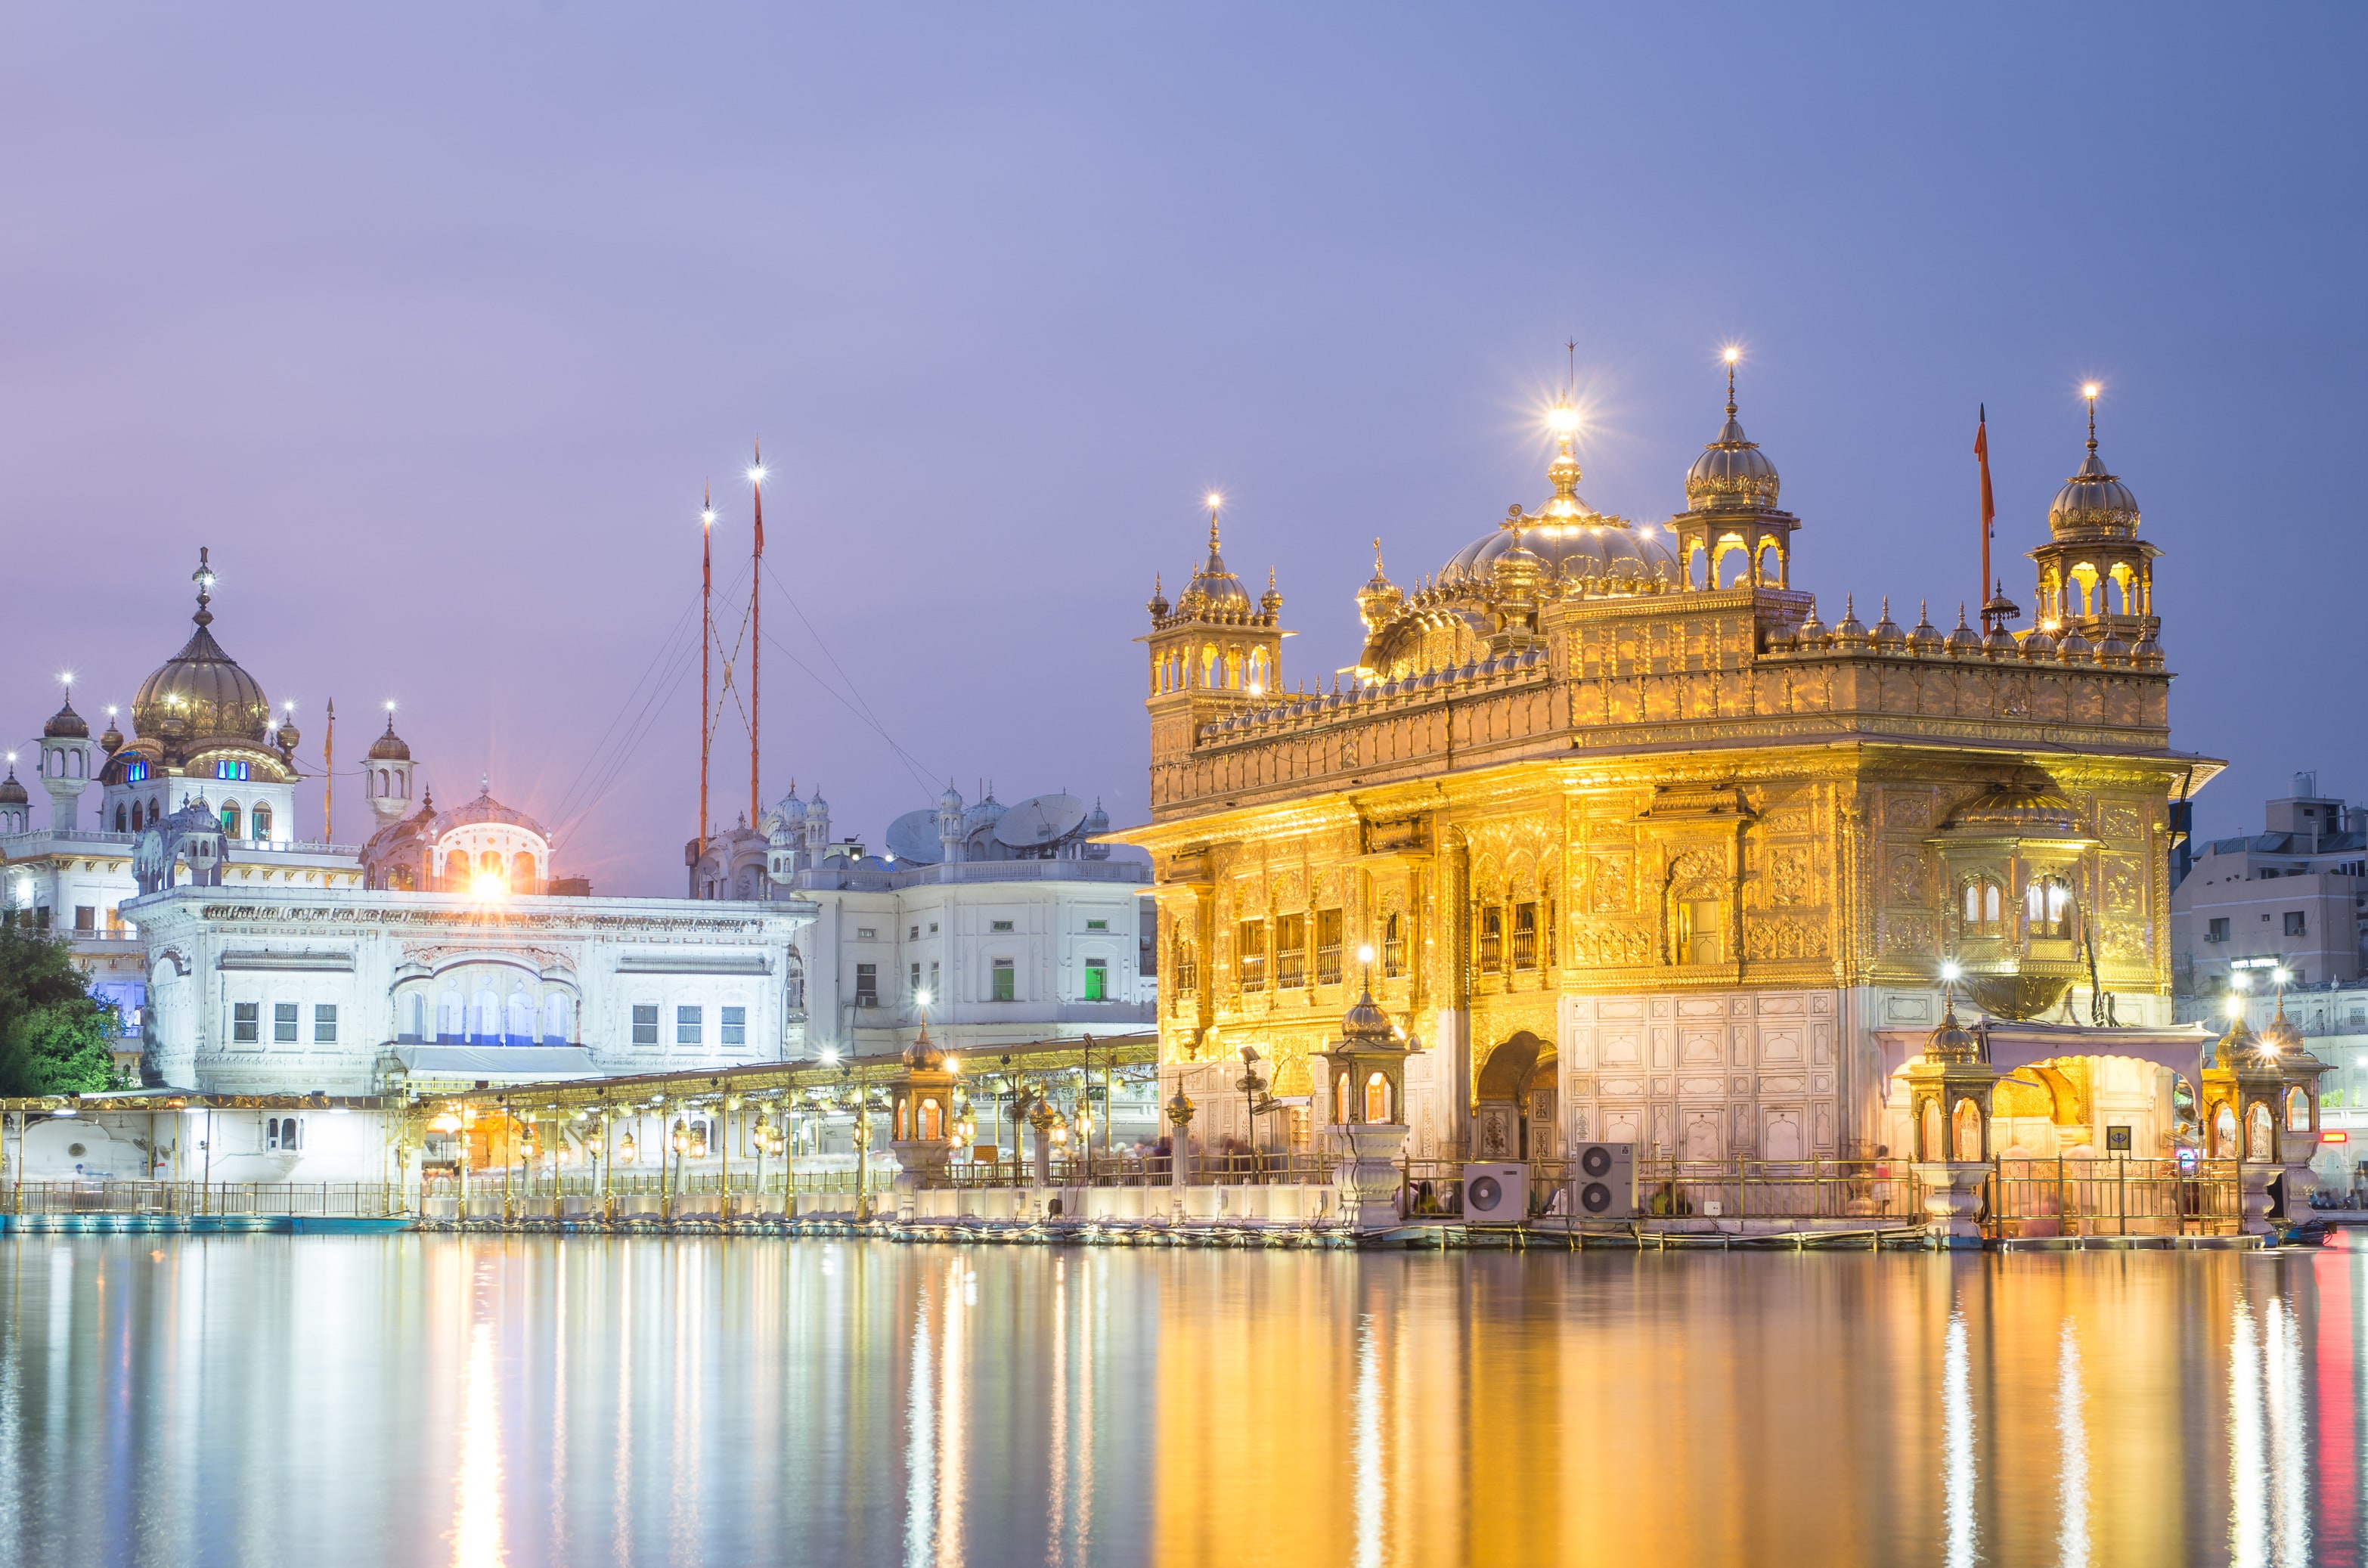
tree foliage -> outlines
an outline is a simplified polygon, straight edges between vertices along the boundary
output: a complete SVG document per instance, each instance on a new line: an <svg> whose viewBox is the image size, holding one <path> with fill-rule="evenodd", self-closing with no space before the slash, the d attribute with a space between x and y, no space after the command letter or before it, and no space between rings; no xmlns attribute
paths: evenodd
<svg viewBox="0 0 2368 1568"><path fill-rule="evenodd" d="M90 996L85 974L74 965L67 941L20 924L0 924L0 1096L30 1096L100 1092L116 1085L111 1047L120 1027L116 1010Z"/></svg>

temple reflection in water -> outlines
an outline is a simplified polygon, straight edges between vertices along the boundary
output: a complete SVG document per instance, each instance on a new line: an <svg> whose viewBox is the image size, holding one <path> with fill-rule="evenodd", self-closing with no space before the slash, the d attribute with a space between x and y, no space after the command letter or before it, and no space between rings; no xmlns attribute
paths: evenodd
<svg viewBox="0 0 2368 1568"><path fill-rule="evenodd" d="M0 1506L0 1555L12 1562L97 1562L97 1541L179 1562L264 1562L297 1541L335 1540L348 1562L802 1560L871 1563L1980 1562L2355 1562L2368 1479L2358 1435L2368 1252L2002 1256L1326 1255L438 1237L11 1240L0 1253L0 1471L18 1480Z"/></svg>

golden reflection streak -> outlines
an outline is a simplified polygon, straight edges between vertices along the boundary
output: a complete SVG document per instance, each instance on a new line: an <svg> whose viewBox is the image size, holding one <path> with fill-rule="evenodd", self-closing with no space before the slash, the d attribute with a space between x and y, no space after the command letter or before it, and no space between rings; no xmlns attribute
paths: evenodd
<svg viewBox="0 0 2368 1568"><path fill-rule="evenodd" d="M459 1506L455 1523L453 1562L456 1568L496 1568L506 1562L502 1519L503 1478L493 1324L482 1318L471 1327L469 1348L462 1370L462 1422L457 1477Z"/></svg>
<svg viewBox="0 0 2368 1568"><path fill-rule="evenodd" d="M967 1352L968 1330L962 1278L968 1265L959 1249L950 1249L943 1290L942 1357L935 1517L936 1561L939 1568L962 1568L964 1561L963 1535L964 1467L968 1459L965 1437L968 1380Z"/></svg>
<svg viewBox="0 0 2368 1568"><path fill-rule="evenodd" d="M932 1344L928 1311L928 1293L926 1286L916 1293L909 1354L906 1424L907 1438L905 1463L907 1498L905 1561L908 1568L924 1568L933 1561L932 1550L935 1474L934 1392L931 1381Z"/></svg>
<svg viewBox="0 0 2368 1568"><path fill-rule="evenodd" d="M1054 1258L1051 1306L1052 1328L1050 1339L1052 1357L1049 1406L1049 1443L1046 1563L1054 1568L1065 1562L1066 1483L1070 1458L1067 1416L1066 1310L1067 1306L1066 1258Z"/></svg>
<svg viewBox="0 0 2368 1568"><path fill-rule="evenodd" d="M1382 1568L1385 1495L1379 1353L1374 1317L1370 1313L1361 1314L1358 1332L1353 1416L1352 1462L1355 1477L1355 1568Z"/></svg>
<svg viewBox="0 0 2368 1568"><path fill-rule="evenodd" d="M1942 1387L1944 1511L1948 1568L1972 1568L1978 1560L1975 1491L1975 1439L1966 1325L1961 1305L1952 1310L1945 1336Z"/></svg>
<svg viewBox="0 0 2368 1568"><path fill-rule="evenodd" d="M634 1324L632 1308L635 1298L634 1262L636 1248L611 1244L619 1280L614 1293L618 1314L615 1404L616 1425L612 1474L611 1527L612 1548L620 1568L628 1568L632 1561L631 1535L632 1502Z"/></svg>
<svg viewBox="0 0 2368 1568"><path fill-rule="evenodd" d="M2059 1488L2059 1560L2065 1568L2086 1568L2090 1553L2089 1525L2089 1465L2080 1348L2076 1325L2067 1318L2059 1335L2057 1404Z"/></svg>
<svg viewBox="0 0 2368 1568"><path fill-rule="evenodd" d="M2230 1344L2227 1436L2230 1471L2229 1548L2232 1568L2265 1568L2267 1562L2266 1494L2256 1337L2252 1316L2241 1296L2234 1303Z"/></svg>

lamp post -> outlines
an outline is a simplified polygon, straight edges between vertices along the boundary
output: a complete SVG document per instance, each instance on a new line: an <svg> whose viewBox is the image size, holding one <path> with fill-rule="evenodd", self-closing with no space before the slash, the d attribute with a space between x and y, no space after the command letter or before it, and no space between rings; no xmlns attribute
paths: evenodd
<svg viewBox="0 0 2368 1568"><path fill-rule="evenodd" d="M1281 1108L1268 1092L1268 1082L1258 1076L1256 1065L1261 1059L1254 1046L1245 1044L1239 1051L1244 1066L1244 1074L1235 1085L1245 1094L1247 1141L1250 1153L1251 1173L1254 1176L1263 1176L1263 1166L1257 1138L1257 1119Z"/></svg>

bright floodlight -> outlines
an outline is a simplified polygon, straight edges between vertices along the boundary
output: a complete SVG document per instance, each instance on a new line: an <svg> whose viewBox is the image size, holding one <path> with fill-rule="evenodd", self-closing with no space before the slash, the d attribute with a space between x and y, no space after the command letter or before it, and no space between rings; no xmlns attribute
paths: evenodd
<svg viewBox="0 0 2368 1568"><path fill-rule="evenodd" d="M766 478L767 471L762 464L751 466L746 472L746 476L751 483L760 483Z"/></svg>
<svg viewBox="0 0 2368 1568"><path fill-rule="evenodd" d="M715 515L712 509L703 509L701 515L702 526L712 526L715 518Z"/></svg>
<svg viewBox="0 0 2368 1568"><path fill-rule="evenodd" d="M391 714L395 711L397 704L394 699L386 699L383 705L385 710Z"/></svg>
<svg viewBox="0 0 2368 1568"><path fill-rule="evenodd" d="M2090 382L2083 386L2083 394L2085 398L2094 400L2100 393L2100 388L2098 383Z"/></svg>
<svg viewBox="0 0 2368 1568"><path fill-rule="evenodd" d="M1213 491L1207 494L1204 498L1205 505L1212 510L1218 509L1222 506L1224 500L1222 494Z"/></svg>
<svg viewBox="0 0 2368 1568"><path fill-rule="evenodd" d="M1724 351L1723 357L1725 363L1732 365L1739 361L1740 352L1739 347L1733 346L1728 346Z"/></svg>
<svg viewBox="0 0 2368 1568"><path fill-rule="evenodd" d="M505 895L507 890L505 881L498 874L488 872L480 872L472 878L472 889L473 895L481 899L496 899Z"/></svg>
<svg viewBox="0 0 2368 1568"><path fill-rule="evenodd" d="M2290 976L2289 971L2282 966L2272 971L2272 977L2275 983L2282 985L2289 982Z"/></svg>
<svg viewBox="0 0 2368 1568"><path fill-rule="evenodd" d="M1953 982L1961 976L1962 971L1960 966L1954 961L1943 962L1941 971L1941 978L1946 982Z"/></svg>
<svg viewBox="0 0 2368 1568"><path fill-rule="evenodd" d="M1568 437L1575 435L1579 424L1579 415L1576 408L1565 403L1557 405L1550 411L1547 417L1550 427L1560 437Z"/></svg>
<svg viewBox="0 0 2368 1568"><path fill-rule="evenodd" d="M917 1006L927 1008L931 1003L931 994L926 988L916 992L916 999Z"/></svg>
<svg viewBox="0 0 2368 1568"><path fill-rule="evenodd" d="M73 683L74 676L71 671L64 671L60 674L59 678L63 684L69 686Z"/></svg>
<svg viewBox="0 0 2368 1568"><path fill-rule="evenodd" d="M1359 960L1361 964L1371 965L1374 957L1374 950L1370 944L1360 946L1359 949Z"/></svg>

